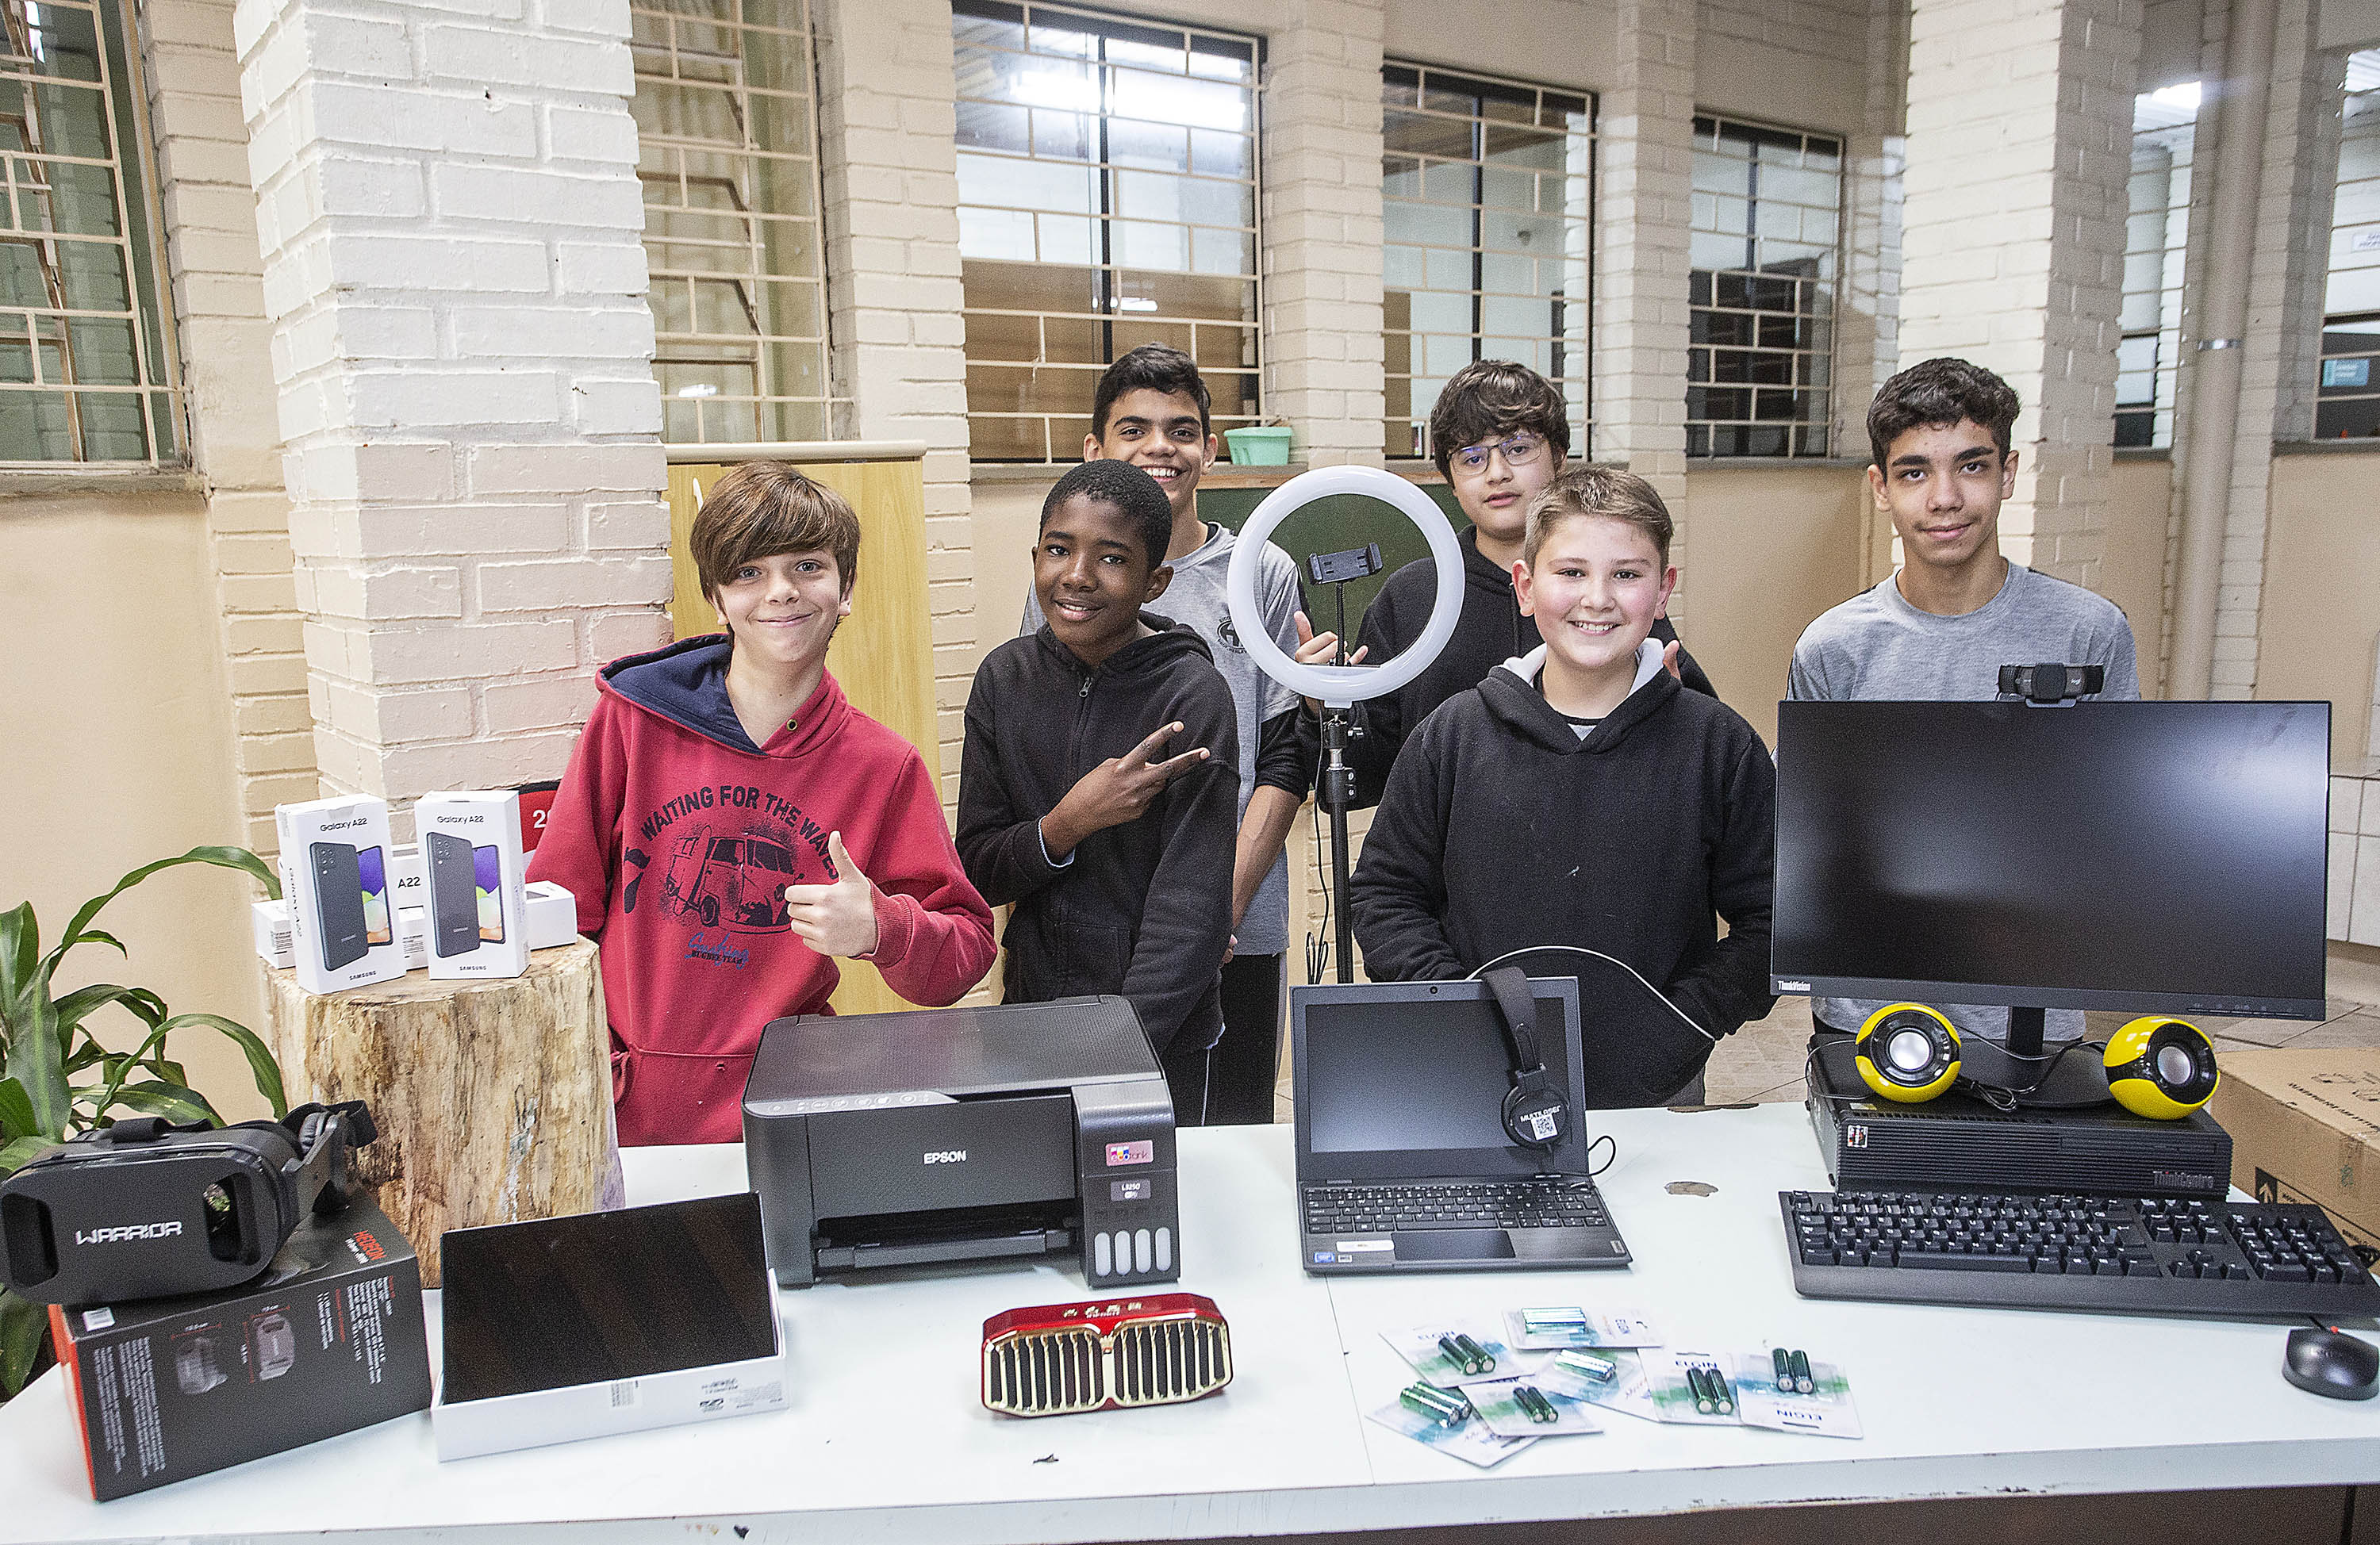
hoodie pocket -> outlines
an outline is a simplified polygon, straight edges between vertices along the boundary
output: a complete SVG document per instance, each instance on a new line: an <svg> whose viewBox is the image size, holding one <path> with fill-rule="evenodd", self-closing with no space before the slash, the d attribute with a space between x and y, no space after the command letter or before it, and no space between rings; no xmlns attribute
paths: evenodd
<svg viewBox="0 0 2380 1545"><path fill-rule="evenodd" d="M1008 1002L1031 1002L1121 992L1132 959L1133 938L1124 928L1037 909L1013 917L1006 934Z"/></svg>

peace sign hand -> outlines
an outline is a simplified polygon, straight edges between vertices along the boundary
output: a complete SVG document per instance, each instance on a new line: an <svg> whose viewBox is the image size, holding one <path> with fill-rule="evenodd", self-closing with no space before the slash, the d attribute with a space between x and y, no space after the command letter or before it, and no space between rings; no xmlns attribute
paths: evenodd
<svg viewBox="0 0 2380 1545"><path fill-rule="evenodd" d="M1200 746L1160 760L1157 754L1185 726L1177 720L1153 732L1123 755L1104 761L1081 777L1040 824L1041 839L1052 860L1061 860L1092 832L1126 823L1140 816L1173 777L1209 759L1209 750Z"/></svg>
<svg viewBox="0 0 2380 1545"><path fill-rule="evenodd" d="M789 886L783 890L792 931L820 954L844 958L870 955L880 943L874 907L876 888L848 855L838 830L829 833L829 853L838 876L830 884Z"/></svg>

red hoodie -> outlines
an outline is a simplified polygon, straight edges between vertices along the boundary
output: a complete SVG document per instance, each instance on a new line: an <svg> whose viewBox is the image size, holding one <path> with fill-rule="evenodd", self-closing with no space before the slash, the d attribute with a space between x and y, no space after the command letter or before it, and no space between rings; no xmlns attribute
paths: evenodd
<svg viewBox="0 0 2380 1545"><path fill-rule="evenodd" d="M840 969L789 931L783 887L832 881L827 835L838 829L852 858L877 887L878 949L869 959L901 996L931 1007L952 1004L987 974L995 954L990 911L965 877L924 760L906 741L849 705L832 675L768 744L755 749L725 694L726 638L712 634L614 662L601 673L599 700L574 751L528 873L575 893L579 931L601 945L620 1140L625 1145L739 1141L741 1092L763 1025L780 1016L827 1011Z"/></svg>

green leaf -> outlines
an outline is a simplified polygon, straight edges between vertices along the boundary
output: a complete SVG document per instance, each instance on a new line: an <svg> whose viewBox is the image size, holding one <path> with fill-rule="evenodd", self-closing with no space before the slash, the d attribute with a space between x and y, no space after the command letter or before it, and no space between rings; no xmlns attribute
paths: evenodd
<svg viewBox="0 0 2380 1545"><path fill-rule="evenodd" d="M53 952L51 962L54 966L57 960L63 956L67 948L76 944L88 943L104 944L115 948L120 955L128 957L128 949L120 940L111 934L96 929L89 929L65 939Z"/></svg>
<svg viewBox="0 0 2380 1545"><path fill-rule="evenodd" d="M10 1032L5 1065L0 1067L0 1075L15 1080L29 1097L40 1132L61 1138L66 1133L70 1109L55 1023L55 1007L48 994L45 970L32 989L17 999L11 1010Z"/></svg>
<svg viewBox="0 0 2380 1545"><path fill-rule="evenodd" d="M152 863L128 873L111 890L84 903L71 920L59 942L45 960L53 968L67 950L80 942L106 942L122 948L120 942L97 932L85 933L90 923L104 906L121 893L163 870L196 862L238 870L261 882L269 896L278 897L278 885L270 868L257 855L243 848L225 846L197 846L182 855Z"/></svg>
<svg viewBox="0 0 2380 1545"><path fill-rule="evenodd" d="M46 1309L0 1288L0 1401L18 1394L27 1382L48 1331Z"/></svg>
<svg viewBox="0 0 2380 1545"><path fill-rule="evenodd" d="M0 1006L22 995L34 976L39 957L39 927L30 901L0 914Z"/></svg>
<svg viewBox="0 0 2380 1545"><path fill-rule="evenodd" d="M0 1175L9 1174L59 1144L48 1137L33 1136L15 1140L0 1147Z"/></svg>
<svg viewBox="0 0 2380 1545"><path fill-rule="evenodd" d="M135 999L144 990L110 984L94 984L72 992L55 1001L59 1032L63 1033L71 1032L92 1011L110 1003Z"/></svg>
<svg viewBox="0 0 2380 1545"><path fill-rule="evenodd" d="M39 1129L31 1102L21 1083L14 1078L0 1079L0 1141L9 1142L38 1135Z"/></svg>
<svg viewBox="0 0 2380 1545"><path fill-rule="evenodd" d="M162 1117L177 1123L202 1121L220 1126L220 1118L204 1098L186 1087L150 1080L116 1091L110 1106L121 1106L139 1114Z"/></svg>

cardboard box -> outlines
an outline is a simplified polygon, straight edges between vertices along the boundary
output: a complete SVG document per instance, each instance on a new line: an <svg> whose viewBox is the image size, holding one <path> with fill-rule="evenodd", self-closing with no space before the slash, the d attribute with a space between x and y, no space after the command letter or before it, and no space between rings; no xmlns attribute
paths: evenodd
<svg viewBox="0 0 2380 1545"><path fill-rule="evenodd" d="M375 1205L360 1200L332 1219L310 1219L294 1231L260 1283L223 1292L108 1306L52 1309L52 1329L83 1444L93 1500L113 1500L427 1408L431 1385L418 1263L410 1246Z"/></svg>
<svg viewBox="0 0 2380 1545"><path fill-rule="evenodd" d="M577 939L576 900L572 893L553 882L533 882L524 886L528 947L531 952L571 943ZM251 920L254 947L259 956L273 966L287 969L295 963L289 909L285 899L252 902ZM409 970L423 967L427 959L427 910L418 906L403 906L398 909L398 935Z"/></svg>
<svg viewBox="0 0 2380 1545"><path fill-rule="evenodd" d="M437 791L424 795L415 805L415 821L427 877L428 970L432 979L481 979L516 977L525 971L529 951L517 795L509 791Z"/></svg>
<svg viewBox="0 0 2380 1545"><path fill-rule="evenodd" d="M2380 1247L2380 1048L2289 1049L2224 1053L2220 1082L2210 1111L2234 1139L2233 1185L2263 1201L2321 1205L2350 1241Z"/></svg>
<svg viewBox="0 0 2380 1545"><path fill-rule="evenodd" d="M407 970L396 926L398 905L388 880L389 827L387 803L373 797L327 799L279 806L275 813L284 894L289 903L293 963L299 984L310 993L327 993L401 977Z"/></svg>

